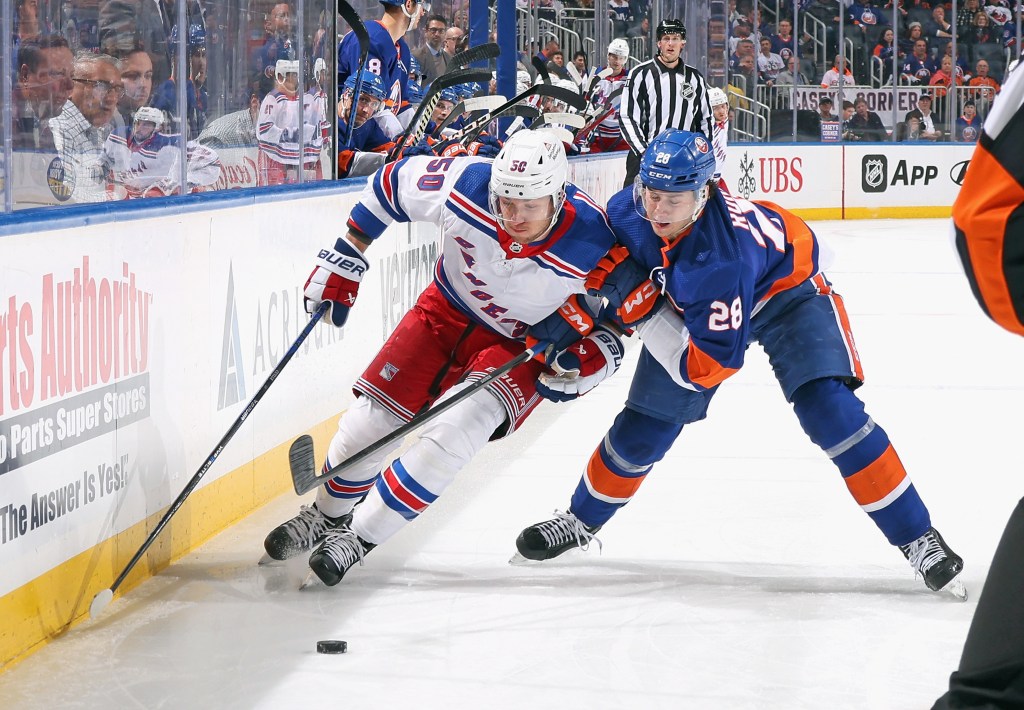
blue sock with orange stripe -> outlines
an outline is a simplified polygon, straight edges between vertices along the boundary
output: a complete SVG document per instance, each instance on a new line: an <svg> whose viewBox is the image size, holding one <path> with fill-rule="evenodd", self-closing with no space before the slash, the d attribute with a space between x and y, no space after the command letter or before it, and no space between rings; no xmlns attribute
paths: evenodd
<svg viewBox="0 0 1024 710"><path fill-rule="evenodd" d="M661 459L671 446L681 430L682 425L658 420L627 408L620 412L606 436L592 455L572 497L570 509L584 524L592 528L604 525L614 514L632 498L655 463Z"/></svg>
<svg viewBox="0 0 1024 710"><path fill-rule="evenodd" d="M906 544L921 536L930 526L930 516L893 447L885 431L866 414L863 404L845 384L834 378L823 378L803 385L793 394L792 403L803 428L813 442L823 449L840 471L851 495L894 546Z"/></svg>

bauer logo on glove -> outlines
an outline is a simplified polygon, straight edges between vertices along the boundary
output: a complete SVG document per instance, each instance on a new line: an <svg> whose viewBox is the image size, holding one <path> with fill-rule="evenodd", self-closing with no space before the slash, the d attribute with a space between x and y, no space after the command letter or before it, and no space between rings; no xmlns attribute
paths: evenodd
<svg viewBox="0 0 1024 710"><path fill-rule="evenodd" d="M598 326L591 335L578 341L559 354L554 359L551 366L555 374L540 374L537 385L537 392L545 398L556 402L569 401L584 395L617 371L621 365L624 349L620 338L613 332L603 326Z"/></svg>
<svg viewBox="0 0 1024 710"><path fill-rule="evenodd" d="M339 327L343 326L347 319L349 310L355 302L361 280L370 266L364 257L346 238L339 238L336 243L334 249L323 249L318 253L316 266L306 282L304 292L306 312L313 313L323 301L331 301L330 317L333 324Z"/></svg>

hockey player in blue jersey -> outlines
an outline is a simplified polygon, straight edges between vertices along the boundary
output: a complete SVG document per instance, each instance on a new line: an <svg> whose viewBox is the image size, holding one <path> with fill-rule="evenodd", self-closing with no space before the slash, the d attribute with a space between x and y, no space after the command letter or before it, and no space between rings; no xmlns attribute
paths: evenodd
<svg viewBox="0 0 1024 710"><path fill-rule="evenodd" d="M340 150L338 156L338 177L343 178L370 175L382 166L387 155L394 145L394 141L386 135L372 118L380 112L386 97L384 84L380 77L364 69L361 90L357 103L351 146ZM338 136L345 136L347 131L347 119L350 114L351 104L354 94L355 76L351 76L344 84L338 112Z"/></svg>
<svg viewBox="0 0 1024 710"><path fill-rule="evenodd" d="M608 215L619 244L603 267L608 278L592 278L587 284L609 298L609 316L638 333L644 345L625 406L590 459L565 514L524 529L517 541L518 552L527 559L545 560L586 543L635 494L655 463L665 455L686 424L702 420L719 385L742 367L747 346L756 340L765 350L784 393L805 432L836 464L852 497L894 546L898 547L931 590L945 590L966 598L959 578L963 562L942 540L885 431L870 418L853 391L864 379L842 300L818 266L819 245L811 229L799 218L773 203L745 201L720 191L713 179L716 163L711 144L703 135L670 128L654 140L643 153L637 185L618 192L609 202ZM571 399L581 394L578 382L554 380L539 391L553 400Z"/></svg>
<svg viewBox="0 0 1024 710"><path fill-rule="evenodd" d="M343 415L327 453L325 466L335 465L394 430L439 399L454 394L525 351L524 337L533 324L546 323L553 334L561 326L571 329L576 299L584 292L585 279L615 241L603 211L592 199L566 180L568 167L562 143L545 129L518 133L495 159L414 157L387 164L372 177L348 220L348 234L321 251L304 291L309 311L329 300L333 325L343 327L369 265L363 253L392 222L430 222L441 226L442 239L432 281L352 388L358 398ZM333 586L366 554L414 520L440 496L460 469L490 440L511 434L538 405L537 382L546 365L535 359L518 366L424 425L413 445L391 464L386 449L341 473L318 490L315 503L268 534L264 546L270 558L284 559L312 551L310 569L325 583ZM618 366L622 343L609 331L589 325L583 343L605 353L608 371Z"/></svg>
<svg viewBox="0 0 1024 710"><path fill-rule="evenodd" d="M422 9L420 0L379 0L385 9L381 20L367 23L366 28L370 41L365 68L381 77L385 87L387 108L396 117L408 108L407 86L411 52L404 36L417 18ZM348 32L338 45L338 82L341 87L359 68L360 49L358 40L354 32ZM391 138L401 132L401 126L397 119L382 124L382 128Z"/></svg>

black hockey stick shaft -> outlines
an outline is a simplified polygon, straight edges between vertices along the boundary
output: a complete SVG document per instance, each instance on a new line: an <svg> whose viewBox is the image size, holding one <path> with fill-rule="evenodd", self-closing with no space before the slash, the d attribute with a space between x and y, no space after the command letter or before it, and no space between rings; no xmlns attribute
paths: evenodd
<svg viewBox="0 0 1024 710"><path fill-rule="evenodd" d="M316 488L375 453L412 432L515 368L548 349L549 343L540 341L517 356L451 397L436 404L428 410L414 417L410 421L321 474L316 475L311 442L305 442L302 437L293 444L293 450L290 454L290 467L296 493L301 496ZM301 452L304 456L295 456Z"/></svg>
<svg viewBox="0 0 1024 710"><path fill-rule="evenodd" d="M420 104L413 116L406 131L397 140L394 146L387 156L386 162L393 162L407 145L414 144L421 139L433 112L440 99L440 94L442 90L461 84L485 81L490 81L490 71L483 69L465 69L448 72L431 83L429 93Z"/></svg>
<svg viewBox="0 0 1024 710"><path fill-rule="evenodd" d="M548 84L551 84L551 79L549 71L544 61L535 55L531 59L531 63L537 71L542 81Z"/></svg>
<svg viewBox="0 0 1024 710"><path fill-rule="evenodd" d="M538 84L531 87L488 114L466 124L460 131L444 142L433 148L438 154L446 148L455 143L474 139L492 120L506 115L519 103L533 96L538 95L546 96L565 103L579 110L585 106L581 95L577 92L562 88L545 84Z"/></svg>
<svg viewBox="0 0 1024 710"><path fill-rule="evenodd" d="M362 74L368 60L370 41L369 35L360 17L353 7L345 0L337 0L338 13L350 27L358 41L360 49L359 63L356 75L351 105L347 122L345 139L341 143L341 147L344 151L350 147L354 131L354 123L356 115L359 97L362 87Z"/></svg>
<svg viewBox="0 0 1024 710"><path fill-rule="evenodd" d="M159 522L109 588L105 590L110 596L117 590L163 529L201 480L289 362L326 312L330 305L330 301L325 301L318 307L307 324L260 388L215 447L209 456L171 505Z"/></svg>
<svg viewBox="0 0 1024 710"><path fill-rule="evenodd" d="M467 67L477 62L486 61L497 58L500 54L500 46L496 43L488 43L469 48L455 55L449 64L453 67Z"/></svg>

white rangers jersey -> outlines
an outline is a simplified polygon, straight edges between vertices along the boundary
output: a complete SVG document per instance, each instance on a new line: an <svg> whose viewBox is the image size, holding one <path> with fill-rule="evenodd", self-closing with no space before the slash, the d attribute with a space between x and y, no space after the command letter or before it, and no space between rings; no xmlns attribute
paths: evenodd
<svg viewBox="0 0 1024 710"><path fill-rule="evenodd" d="M722 174L725 168L725 164L729 125L728 118L723 122L713 121L713 139L712 143L716 161L716 168L714 178L717 180Z"/></svg>
<svg viewBox="0 0 1024 710"><path fill-rule="evenodd" d="M621 94L610 101L608 107L614 110L596 127L596 135L600 138L616 139L621 138L621 130L619 118L619 110L621 106L622 99ZM625 84L628 73L624 67L619 73L600 80L594 90L593 102L606 102L614 91Z"/></svg>
<svg viewBox="0 0 1024 710"><path fill-rule="evenodd" d="M299 165L299 105L297 96L290 96L276 89L266 95L261 105L257 125L257 137L260 150L275 162L288 165ZM330 125L323 112L323 103L308 91L303 97L304 164L319 163L322 149L330 134Z"/></svg>
<svg viewBox="0 0 1024 710"><path fill-rule="evenodd" d="M571 294L584 292L584 278L615 243L605 212L588 195L571 184L567 186L562 212L554 228L543 240L526 245L515 243L496 222L488 207L491 159L470 157L441 158L416 156L383 166L370 180L347 222L350 229L374 240L393 222L428 221L442 226L441 254L435 266L435 284L454 307L492 330L512 338L524 337L527 328L557 310Z"/></svg>

